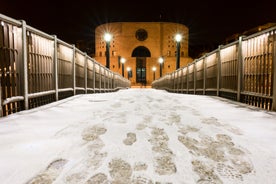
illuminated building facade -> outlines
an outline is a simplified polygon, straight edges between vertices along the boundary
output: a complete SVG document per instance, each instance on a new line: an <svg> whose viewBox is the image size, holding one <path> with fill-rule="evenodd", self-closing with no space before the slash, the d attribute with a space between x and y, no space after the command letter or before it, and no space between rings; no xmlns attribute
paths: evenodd
<svg viewBox="0 0 276 184"><path fill-rule="evenodd" d="M95 31L95 59L103 65L107 66L107 61L106 56L109 56L108 65L111 71L120 73L131 81L132 86L145 85L151 85L152 81L167 73L169 73L176 70L176 66L177 44L175 40L176 34L180 34L182 38L180 42L180 49L179 53L180 57L180 67L185 66L190 62L192 62L192 58L188 57L188 39L189 37L188 28L184 25L176 23L164 22L117 22L115 23L109 23L98 26ZM111 41L107 44L103 37L106 32L112 35ZM161 56L163 60L163 63L159 63ZM109 50L109 54L106 54L106 50ZM123 63L120 61L126 61Z"/></svg>

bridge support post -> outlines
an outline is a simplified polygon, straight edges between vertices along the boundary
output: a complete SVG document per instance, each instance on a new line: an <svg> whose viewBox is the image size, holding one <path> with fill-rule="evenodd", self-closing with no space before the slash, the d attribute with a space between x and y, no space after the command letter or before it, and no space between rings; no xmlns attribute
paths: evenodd
<svg viewBox="0 0 276 184"><path fill-rule="evenodd" d="M24 99L24 106L25 110L27 110L29 109L28 94L28 71L27 54L27 36L26 23L23 19L22 21L22 54L23 68L23 72L24 88L24 95L23 93Z"/></svg>
<svg viewBox="0 0 276 184"><path fill-rule="evenodd" d="M242 38L244 37L240 36L239 38L238 47L238 65L237 69L238 71L237 76L238 74L237 83L237 101L240 102L240 97L242 85L242 81L243 69L243 58L242 43Z"/></svg>
<svg viewBox="0 0 276 184"><path fill-rule="evenodd" d="M1 77L0 80L0 117L4 116L3 115L2 102L2 90Z"/></svg>
<svg viewBox="0 0 276 184"><path fill-rule="evenodd" d="M203 90L203 95L207 94L206 93L206 79L207 75L206 68L207 68L206 63L206 54L203 59L203 88L202 86Z"/></svg>
<svg viewBox="0 0 276 184"><path fill-rule="evenodd" d="M188 64L186 68L186 94L189 94L189 68L190 64Z"/></svg>
<svg viewBox="0 0 276 184"><path fill-rule="evenodd" d="M57 51L57 37L58 36L54 35L54 51L53 55L54 65L54 71L55 87L55 98L57 102L59 100L58 93L58 66Z"/></svg>
<svg viewBox="0 0 276 184"><path fill-rule="evenodd" d="M84 70L84 74L85 78L84 76L85 83L84 86L85 90L85 94L87 94L87 88L88 74L87 75L88 71L88 61L87 56L88 58L87 53L85 53L85 59Z"/></svg>
<svg viewBox="0 0 276 184"><path fill-rule="evenodd" d="M194 82L193 80L194 85L194 89L192 90L194 90L194 94L196 94L196 90L197 86L196 87L197 78L197 74L196 76L197 72L197 67L196 62L197 64L198 60L197 58L196 60L193 64L193 74Z"/></svg>
<svg viewBox="0 0 276 184"><path fill-rule="evenodd" d="M72 75L73 85L72 83L73 89L73 95L76 95L76 71L75 67L76 69L75 62L75 55L76 49L74 44L73 46L73 50L72 65Z"/></svg>
<svg viewBox="0 0 276 184"><path fill-rule="evenodd" d="M94 58L93 60L93 93L96 93L96 88L95 90L96 85L95 87L96 83L96 78L95 80L96 75L95 71L96 67L95 66L96 64Z"/></svg>
<svg viewBox="0 0 276 184"><path fill-rule="evenodd" d="M102 80L102 68L100 64L99 67L99 90L100 94L101 92L102 84L101 86Z"/></svg>
<svg viewBox="0 0 276 184"><path fill-rule="evenodd" d="M221 53L220 55L221 49L221 44L218 48L217 55L217 94L215 95L220 96L220 89L221 83L220 85L221 81Z"/></svg>

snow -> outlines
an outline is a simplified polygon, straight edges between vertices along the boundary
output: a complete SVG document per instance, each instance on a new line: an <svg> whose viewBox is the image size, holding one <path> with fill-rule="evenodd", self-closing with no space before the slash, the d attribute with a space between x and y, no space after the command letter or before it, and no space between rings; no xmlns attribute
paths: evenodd
<svg viewBox="0 0 276 184"><path fill-rule="evenodd" d="M0 184L51 183L59 184L68 183L86 184L93 183L115 183L120 184L129 183L194 184L220 183L229 184L253 184L257 183L276 184L276 112L270 112L228 100L216 97L169 93L163 90L147 89L137 89L133 88L112 93L78 95L37 108L16 113L0 119Z"/></svg>

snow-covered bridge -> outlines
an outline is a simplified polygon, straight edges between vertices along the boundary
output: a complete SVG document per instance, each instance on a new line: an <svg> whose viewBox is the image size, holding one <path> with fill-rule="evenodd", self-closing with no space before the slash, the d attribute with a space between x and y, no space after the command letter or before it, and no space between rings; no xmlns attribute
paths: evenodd
<svg viewBox="0 0 276 184"><path fill-rule="evenodd" d="M0 118L0 178L1 184L49 183L87 183L125 183L129 184L170 183L176 184L219 183L231 184L236 183L257 184L261 183L274 184L276 180L276 148L275 144L276 136L276 113L217 97L169 93L163 90L149 89L136 89L132 88L111 93L83 94L74 96L36 108L16 113Z"/></svg>

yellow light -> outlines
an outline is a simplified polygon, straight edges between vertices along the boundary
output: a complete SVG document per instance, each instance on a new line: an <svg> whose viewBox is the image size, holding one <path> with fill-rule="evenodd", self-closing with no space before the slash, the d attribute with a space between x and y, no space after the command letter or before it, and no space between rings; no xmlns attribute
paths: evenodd
<svg viewBox="0 0 276 184"><path fill-rule="evenodd" d="M164 60L161 56L158 60L158 61L161 65L164 61Z"/></svg>
<svg viewBox="0 0 276 184"><path fill-rule="evenodd" d="M104 39L106 42L110 42L111 38L112 40L112 35L109 33L105 33L104 38Z"/></svg>
<svg viewBox="0 0 276 184"><path fill-rule="evenodd" d="M179 34L176 34L175 36L175 40L178 42L180 42L182 38L183 37Z"/></svg>
<svg viewBox="0 0 276 184"><path fill-rule="evenodd" d="M131 71L131 68L129 67L127 67L127 71Z"/></svg>
<svg viewBox="0 0 276 184"><path fill-rule="evenodd" d="M126 60L125 58L121 58L120 61L123 65L124 64Z"/></svg>
<svg viewBox="0 0 276 184"><path fill-rule="evenodd" d="M152 71L156 71L156 67L154 65L152 68Z"/></svg>

